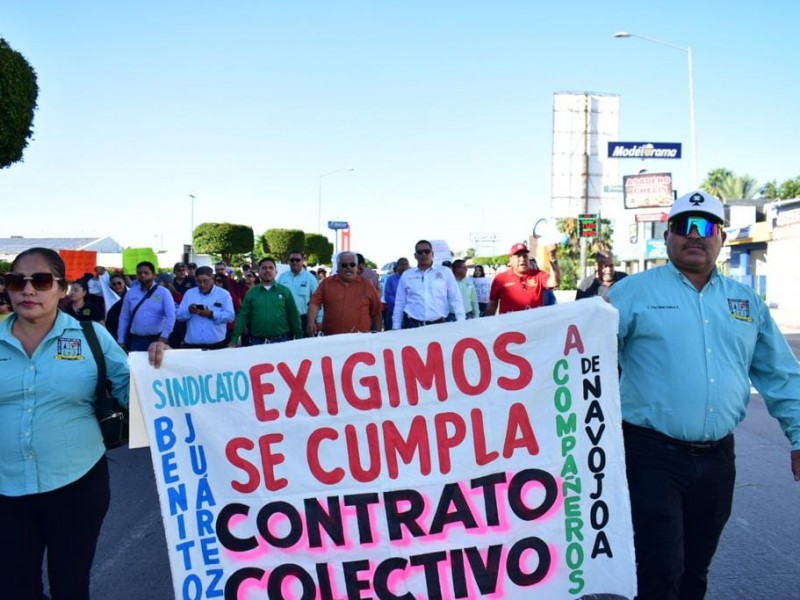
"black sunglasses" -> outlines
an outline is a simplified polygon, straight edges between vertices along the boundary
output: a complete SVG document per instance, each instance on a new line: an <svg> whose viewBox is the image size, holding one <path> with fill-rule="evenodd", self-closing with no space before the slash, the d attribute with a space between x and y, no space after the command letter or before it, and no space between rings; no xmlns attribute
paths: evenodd
<svg viewBox="0 0 800 600"><path fill-rule="evenodd" d="M415 250L415 254L430 254L432 250L430 249L417 249L419 250Z"/></svg>
<svg viewBox="0 0 800 600"><path fill-rule="evenodd" d="M292 262L302 262L302 258L290 258L289 261Z"/></svg>
<svg viewBox="0 0 800 600"><path fill-rule="evenodd" d="M58 277L54 277L52 273L46 272L41 272L28 276L16 273L5 273L5 278L6 286L9 291L19 292L24 290L26 286L26 282L30 281L33 287L37 291L46 291L51 290L54 282L63 278Z"/></svg>
<svg viewBox="0 0 800 600"><path fill-rule="evenodd" d="M342 262L338 264L340 268L355 268L358 264L354 262L348 262L346 263Z"/></svg>

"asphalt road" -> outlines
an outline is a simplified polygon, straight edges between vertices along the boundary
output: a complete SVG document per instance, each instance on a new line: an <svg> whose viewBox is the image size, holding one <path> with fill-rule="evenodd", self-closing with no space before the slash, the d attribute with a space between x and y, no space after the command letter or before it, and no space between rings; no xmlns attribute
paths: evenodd
<svg viewBox="0 0 800 600"><path fill-rule="evenodd" d="M793 481L789 467L789 445L775 420L770 417L761 398L754 394L746 419L736 432L738 476L732 516L722 538L711 572L708 600L800 600L800 484ZM92 597L96 600L167 600L173 598L172 586L152 467L148 449L111 451L112 502L103 529L93 572ZM800 356L800 333L787 335L796 355Z"/></svg>

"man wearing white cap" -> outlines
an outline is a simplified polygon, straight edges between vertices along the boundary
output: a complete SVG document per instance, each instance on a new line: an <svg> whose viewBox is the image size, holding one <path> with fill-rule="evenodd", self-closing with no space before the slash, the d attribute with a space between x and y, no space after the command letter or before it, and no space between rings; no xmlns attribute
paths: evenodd
<svg viewBox="0 0 800 600"><path fill-rule="evenodd" d="M792 444L791 467L795 480L800 480L800 366L760 297L754 290L718 273L715 264L727 234L723 231L724 207L719 200L705 192L697 190L678 199L671 209L665 239L669 263L626 278L609 289L608 296L620 314L619 333L620 389L625 447L637 562L638 598L704 598L708 569L731 510L735 473L733 429L744 419L752 381Z"/></svg>
<svg viewBox="0 0 800 600"><path fill-rule="evenodd" d="M495 315L499 303L499 314L544 306L545 290L560 286L561 274L556 255L557 249L555 245L549 249L552 272L548 273L531 264L529 257L529 250L525 244L517 243L512 246L509 253L509 270L499 274L493 280L486 312L487 316Z"/></svg>

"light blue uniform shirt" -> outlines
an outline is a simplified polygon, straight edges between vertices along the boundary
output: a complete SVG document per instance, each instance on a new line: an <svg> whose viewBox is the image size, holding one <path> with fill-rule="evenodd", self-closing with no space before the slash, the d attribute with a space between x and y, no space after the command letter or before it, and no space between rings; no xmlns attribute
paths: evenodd
<svg viewBox="0 0 800 600"><path fill-rule="evenodd" d="M620 313L619 352L621 370L620 389L623 419L629 423L654 429L676 439L699 442L718 440L729 434L744 419L751 392L750 381L764 398L771 415L778 419L794 450L800 450L800 365L762 300L752 289L714 271L709 281L700 292L671 263L630 276L614 284L607 294Z"/></svg>
<svg viewBox="0 0 800 600"><path fill-rule="evenodd" d="M300 315L306 315L311 297L318 287L319 284L317 278L306 270L304 268L296 275L290 271L286 271L280 274L276 282L287 287L291 290Z"/></svg>
<svg viewBox="0 0 800 600"><path fill-rule="evenodd" d="M89 471L104 453L105 449L93 408L97 381L97 367L78 320L60 311L53 327L35 351L32 357L28 357L19 340L10 333L17 316L13 315L0 325L0 495L17 496L45 492L60 488L77 480ZM124 405L128 404L129 374L126 354L103 327L94 325L106 362L107 376L112 382L113 395Z"/></svg>
<svg viewBox="0 0 800 600"><path fill-rule="evenodd" d="M234 320L235 314L231 295L228 291L214 284L208 294L203 294L199 287L195 287L186 291L176 313L177 321L187 321L187 330L184 341L189 344L197 345L218 343L224 341L227 331L227 324ZM193 304L199 304L212 311L213 318L190 313L189 306Z"/></svg>

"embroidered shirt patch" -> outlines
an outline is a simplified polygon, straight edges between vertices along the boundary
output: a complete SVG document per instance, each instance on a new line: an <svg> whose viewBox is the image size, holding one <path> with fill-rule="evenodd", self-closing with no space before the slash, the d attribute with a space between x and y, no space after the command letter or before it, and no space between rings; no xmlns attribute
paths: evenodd
<svg viewBox="0 0 800 600"><path fill-rule="evenodd" d="M750 312L749 300L735 299L728 298L728 303L731 317L737 320L747 322L752 322L753 319Z"/></svg>
<svg viewBox="0 0 800 600"><path fill-rule="evenodd" d="M62 360L83 360L84 358L82 350L82 339L59 337L57 340L57 352L55 358Z"/></svg>

